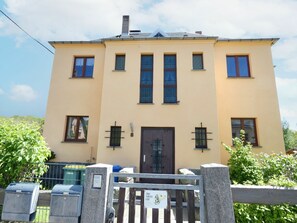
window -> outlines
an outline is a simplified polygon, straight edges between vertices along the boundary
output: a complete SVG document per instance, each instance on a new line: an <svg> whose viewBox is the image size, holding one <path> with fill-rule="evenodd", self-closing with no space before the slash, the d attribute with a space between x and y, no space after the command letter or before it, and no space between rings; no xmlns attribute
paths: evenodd
<svg viewBox="0 0 297 223"><path fill-rule="evenodd" d="M177 103L177 88L176 69L176 55L164 55L164 103Z"/></svg>
<svg viewBox="0 0 297 223"><path fill-rule="evenodd" d="M203 55L201 54L193 54L193 70L201 70L205 69L203 67Z"/></svg>
<svg viewBox="0 0 297 223"><path fill-rule="evenodd" d="M153 101L153 55L142 55L141 57L141 61L140 88L140 103L152 103Z"/></svg>
<svg viewBox="0 0 297 223"><path fill-rule="evenodd" d="M227 56L227 69L228 77L250 77L249 63L249 59L248 56Z"/></svg>
<svg viewBox="0 0 297 223"><path fill-rule="evenodd" d="M164 37L159 31L158 33L153 36L155 37Z"/></svg>
<svg viewBox="0 0 297 223"><path fill-rule="evenodd" d="M65 141L86 142L87 140L88 127L89 117L87 116L67 116L67 123L66 130Z"/></svg>
<svg viewBox="0 0 297 223"><path fill-rule="evenodd" d="M111 126L110 131L110 141L109 145L112 147L119 147L121 144L121 126Z"/></svg>
<svg viewBox="0 0 297 223"><path fill-rule="evenodd" d="M73 77L80 77L78 78L85 77L92 77L93 75L94 61L94 57L75 57L73 73Z"/></svg>
<svg viewBox="0 0 297 223"><path fill-rule="evenodd" d="M125 55L116 55L115 66L115 70L125 70Z"/></svg>
<svg viewBox="0 0 297 223"><path fill-rule="evenodd" d="M200 148L205 148L206 150L207 146L207 130L206 128L198 127L200 128L195 128L195 148L199 149Z"/></svg>
<svg viewBox="0 0 297 223"><path fill-rule="evenodd" d="M231 119L232 127L232 138L239 137L240 137L240 130L244 130L245 132L245 140L255 146L258 146L258 143L256 131L256 126L255 119L253 118L233 118Z"/></svg>

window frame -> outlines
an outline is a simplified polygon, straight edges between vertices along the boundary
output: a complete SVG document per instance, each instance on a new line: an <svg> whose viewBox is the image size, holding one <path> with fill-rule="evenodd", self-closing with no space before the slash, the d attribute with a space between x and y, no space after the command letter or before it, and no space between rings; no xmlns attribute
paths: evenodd
<svg viewBox="0 0 297 223"><path fill-rule="evenodd" d="M163 69L164 67L163 88L163 103L166 104L176 104L178 103L177 96L177 55L175 54L164 54L163 60L164 58L164 62ZM175 83L173 84L166 84L166 71L170 71L174 72L175 79ZM166 68L166 63L165 65L166 60L165 58L169 56L174 56L175 58L175 67L173 68ZM175 96L174 94L175 100L173 101L171 101L167 99L166 94L166 89L170 89L171 88L175 89Z"/></svg>
<svg viewBox="0 0 297 223"><path fill-rule="evenodd" d="M197 70L204 70L204 66L203 53L193 53L192 56L192 69L196 71ZM196 64L194 62L194 58L199 56L201 59L201 63L202 67L201 68L197 68L193 65Z"/></svg>
<svg viewBox="0 0 297 223"><path fill-rule="evenodd" d="M117 147L121 147L121 141L122 137L121 135L122 131L122 127L120 126L110 126L110 134L109 147L113 147L113 148ZM119 133L119 136L113 135L116 134ZM118 142L116 141L117 139L118 141Z"/></svg>
<svg viewBox="0 0 297 223"><path fill-rule="evenodd" d="M195 127L195 149L206 149L208 148L207 137L207 128L205 127ZM203 143L199 143L199 142L203 141L201 142L205 141L203 145ZM204 130L200 132L198 130ZM197 136L202 136L204 137L199 137Z"/></svg>
<svg viewBox="0 0 297 223"><path fill-rule="evenodd" d="M227 73L228 78L249 78L251 77L250 62L249 55L227 55L226 57ZM246 67L247 65L248 76L245 76L241 75L239 62L238 58L241 57L245 57L247 61ZM234 76L230 76L228 70L228 58L234 58L235 60L235 69L236 75Z"/></svg>
<svg viewBox="0 0 297 223"><path fill-rule="evenodd" d="M72 74L72 78L93 78L94 72L95 61L95 57L93 56L75 56L74 59L73 69ZM82 72L82 76L77 76L75 73L76 71L75 67L76 69L76 60L79 59L83 59L83 65ZM92 75L90 76L86 76L86 72L87 60L89 59L93 59Z"/></svg>
<svg viewBox="0 0 297 223"><path fill-rule="evenodd" d="M66 116L66 127L65 131L64 142L87 142L88 136L89 118L89 116L77 116L70 115ZM78 120L76 124L76 129L74 139L70 139L68 138L69 124L71 118L76 118ZM81 120L82 119L84 118L88 118L88 122L86 132L85 137L84 139L80 139L78 138L80 126Z"/></svg>
<svg viewBox="0 0 297 223"><path fill-rule="evenodd" d="M115 71L125 71L126 63L126 55L124 54L116 54L115 57ZM118 67L117 65L119 64L117 63L119 58L123 58L123 67Z"/></svg>
<svg viewBox="0 0 297 223"><path fill-rule="evenodd" d="M141 55L140 74L140 85L139 102L141 104L149 104L153 103L153 93L154 75L154 58L153 54L149 55L150 54L143 54L145 55ZM142 82L142 78L143 72L150 72L151 70L151 75L152 83L150 84L143 84ZM143 100L142 93L141 93L143 88L150 88L151 90L151 99L152 100L148 101ZM152 57L152 64L151 68L144 68L142 64L142 58L145 57Z"/></svg>
<svg viewBox="0 0 297 223"><path fill-rule="evenodd" d="M255 139L255 143L250 143L254 146L257 147L259 146L258 142L257 127L256 122L256 118L231 118L231 135L233 132L232 120L239 120L240 122L240 130L245 130L244 125L244 121L247 120L252 120L253 122L254 131ZM233 134L232 137L233 139Z"/></svg>

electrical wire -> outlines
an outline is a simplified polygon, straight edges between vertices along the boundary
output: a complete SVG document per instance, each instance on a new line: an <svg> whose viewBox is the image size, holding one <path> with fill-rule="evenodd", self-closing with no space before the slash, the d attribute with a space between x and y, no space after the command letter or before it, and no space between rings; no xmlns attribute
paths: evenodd
<svg viewBox="0 0 297 223"><path fill-rule="evenodd" d="M12 19L0 9L0 12L8 19L14 24L21 30L26 34L32 39L48 51L53 54L54 54L51 50L39 41L32 36L21 27Z"/></svg>

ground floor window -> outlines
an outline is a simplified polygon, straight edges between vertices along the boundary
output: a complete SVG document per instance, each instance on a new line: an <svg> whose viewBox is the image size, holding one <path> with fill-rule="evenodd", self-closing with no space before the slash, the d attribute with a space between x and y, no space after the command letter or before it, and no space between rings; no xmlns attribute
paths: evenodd
<svg viewBox="0 0 297 223"><path fill-rule="evenodd" d="M70 141L85 142L87 141L88 125L89 121L89 117L87 116L67 116L67 123L66 128L65 141Z"/></svg>
<svg viewBox="0 0 297 223"><path fill-rule="evenodd" d="M244 130L245 132L245 139L246 141L251 143L254 146L258 146L258 142L256 130L256 123L255 118L233 118L231 119L232 129L232 138L239 137L240 137L240 130Z"/></svg>
<svg viewBox="0 0 297 223"><path fill-rule="evenodd" d="M198 149L202 148L206 149L207 147L207 129L204 127L196 127L195 130L195 148Z"/></svg>
<svg viewBox="0 0 297 223"><path fill-rule="evenodd" d="M121 145L121 132L122 132L121 130L121 126L111 126L110 131L110 141L109 146L114 147L120 147Z"/></svg>

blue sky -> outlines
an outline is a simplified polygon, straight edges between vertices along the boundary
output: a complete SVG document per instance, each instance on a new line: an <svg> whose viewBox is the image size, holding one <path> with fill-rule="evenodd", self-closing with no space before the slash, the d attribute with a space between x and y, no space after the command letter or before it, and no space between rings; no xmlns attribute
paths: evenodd
<svg viewBox="0 0 297 223"><path fill-rule="evenodd" d="M24 29L34 37L53 50L47 42L53 40L91 40L119 34L121 30L121 23L122 15L130 14L130 29L140 29L145 32L152 32L158 29L170 32L175 31L181 31L194 32L202 29L203 34L231 38L253 38L280 37L280 41L272 48L281 115L282 120L290 122L290 127L297 130L297 31L295 27L297 23L297 0L223 0L127 0L123 1L113 0L4 0L0 2L0 8ZM25 115L31 115L41 117L45 116L46 106L52 66L54 56L26 35L0 13L0 116Z"/></svg>

